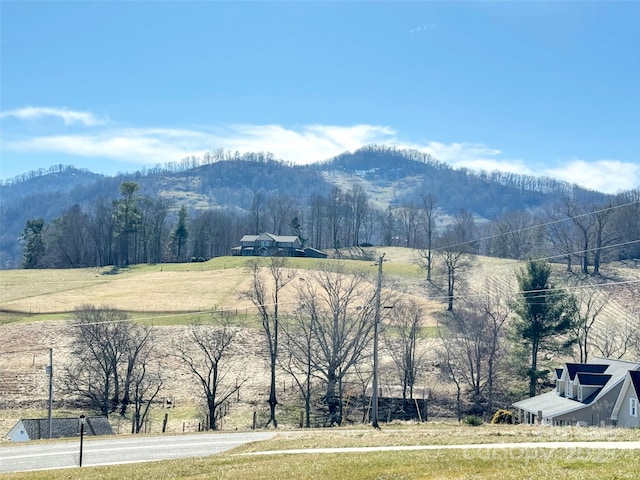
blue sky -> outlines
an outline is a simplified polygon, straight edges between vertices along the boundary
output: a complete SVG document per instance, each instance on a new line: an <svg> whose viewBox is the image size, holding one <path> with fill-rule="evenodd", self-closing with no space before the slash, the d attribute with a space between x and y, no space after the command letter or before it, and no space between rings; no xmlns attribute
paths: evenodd
<svg viewBox="0 0 640 480"><path fill-rule="evenodd" d="M162 164L221 148L242 151L269 151L290 162L309 163L372 143L419 149L453 166L551 176L610 193L640 186L640 2L419 2L150 2L31 2L0 1L1 38L0 65L0 176L4 179L32 170L62 163L109 174Z"/></svg>

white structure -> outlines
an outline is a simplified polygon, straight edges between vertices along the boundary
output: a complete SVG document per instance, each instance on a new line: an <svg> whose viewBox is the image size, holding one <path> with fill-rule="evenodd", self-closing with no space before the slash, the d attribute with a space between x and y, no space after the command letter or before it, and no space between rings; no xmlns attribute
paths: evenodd
<svg viewBox="0 0 640 480"><path fill-rule="evenodd" d="M602 358L595 358L586 363L568 363L561 369L556 369L553 376L557 387L552 391L517 402L513 405L516 416L523 423L539 423L547 425L594 425L617 424L621 426L629 426L626 416L620 414L624 400L620 396L627 395L627 404L631 404L634 397L637 406L638 393L634 388L634 379L640 370L640 363L636 363ZM613 408L621 402L615 417ZM623 384L633 385L624 389Z"/></svg>

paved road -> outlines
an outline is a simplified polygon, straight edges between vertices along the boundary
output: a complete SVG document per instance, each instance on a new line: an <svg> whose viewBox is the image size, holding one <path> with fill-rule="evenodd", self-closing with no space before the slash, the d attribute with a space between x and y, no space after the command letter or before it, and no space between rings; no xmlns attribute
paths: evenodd
<svg viewBox="0 0 640 480"><path fill-rule="evenodd" d="M207 433L184 435L153 436L147 437L85 438L83 446L83 466L89 466L132 463L181 458L210 456L230 449L245 443L272 438L275 434L271 432L248 432L246 433ZM79 442L65 440L33 444L3 445L0 449L0 473L9 472L76 467L79 463Z"/></svg>

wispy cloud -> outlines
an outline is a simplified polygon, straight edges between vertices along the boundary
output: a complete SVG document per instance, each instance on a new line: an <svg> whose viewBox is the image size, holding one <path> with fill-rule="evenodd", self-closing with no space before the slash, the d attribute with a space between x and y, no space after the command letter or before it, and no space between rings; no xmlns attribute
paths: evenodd
<svg viewBox="0 0 640 480"><path fill-rule="evenodd" d="M363 124L345 126L316 124L293 127L278 125L235 124L223 126L203 126L195 128L114 128L106 126L90 130L76 130L70 134L64 133L52 135L3 138L2 150L17 152L62 154L100 159L108 159L134 166L163 164L178 161L185 157L219 149L246 152L272 152L276 158L299 164L306 164L324 160L348 151L353 151L366 145L379 144L422 151L455 168L466 168L474 170L514 172L520 174L549 176L604 192L612 193L637 187L640 183L640 165L616 160L595 160L571 159L551 165L533 165L524 159L510 158L500 150L480 143L453 142L445 143L434 141L418 143L401 138L399 132L387 126ZM100 119L88 112L74 112L63 109L29 108L2 113L2 116L14 116L27 119L43 115L54 115L63 119L66 124L79 122L83 125L101 125Z"/></svg>
<svg viewBox="0 0 640 480"><path fill-rule="evenodd" d="M431 142L423 146L415 145L411 147L428 153L437 159L457 168L467 168L473 170L490 172L495 171L510 172L527 175L549 177L575 184L594 190L607 193L617 193L621 191L640 187L640 165L636 163L613 160L598 160L588 161L580 159L571 159L564 161L557 161L552 167L547 164L541 165L534 165L523 159L506 158L500 150L491 148L483 144L471 143L455 143L445 144L437 142Z"/></svg>
<svg viewBox="0 0 640 480"><path fill-rule="evenodd" d="M430 142L423 146L417 145L413 147L430 154L431 156L456 168L466 168L478 171L496 171L517 172L521 174L535 174L526 165L523 160L502 158L502 152L483 144L473 143L456 142L448 144L437 142Z"/></svg>
<svg viewBox="0 0 640 480"><path fill-rule="evenodd" d="M424 24L419 26L415 27L409 29L409 33L413 34L422 32L436 28L438 26L435 24Z"/></svg>
<svg viewBox="0 0 640 480"><path fill-rule="evenodd" d="M306 164L323 160L347 151L353 150L372 143L385 143L394 144L395 132L388 127L371 125L340 126L320 125L303 126L296 129L275 125L257 125L245 124L201 129L172 129L152 128L110 129L94 134L84 134L39 136L4 142L3 147L9 150L21 152L54 152L89 157L98 157L139 164L154 164L177 161L186 156L197 155L220 148L244 153L260 151L271 152L278 158L298 164Z"/></svg>
<svg viewBox="0 0 640 480"><path fill-rule="evenodd" d="M593 161L587 161L580 159L572 159L552 168L546 168L544 175L578 184L598 191L610 193L616 193L620 191L636 188L640 186L640 165L636 163L618 161L605 159Z"/></svg>
<svg viewBox="0 0 640 480"><path fill-rule="evenodd" d="M36 107L25 107L23 108L0 112L0 118L6 118L13 117L24 121L33 120L44 117L53 117L62 119L65 125L77 124L78 123L87 126L105 125L105 121L89 112L77 111L71 110L64 108Z"/></svg>

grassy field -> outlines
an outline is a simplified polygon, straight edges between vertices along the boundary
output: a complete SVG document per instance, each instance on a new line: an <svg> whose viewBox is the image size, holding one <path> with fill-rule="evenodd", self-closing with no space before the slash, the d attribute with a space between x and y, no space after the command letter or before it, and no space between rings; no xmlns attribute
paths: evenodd
<svg viewBox="0 0 640 480"><path fill-rule="evenodd" d="M453 451L448 450L318 455L240 456L236 454L268 450L345 446L422 445L586 440L593 441L640 440L640 432L631 430L509 427L471 427L430 422L427 426L410 427L394 425L377 432L370 429L281 432L274 441L246 446L232 453L205 459L196 459L114 467L7 475L1 478L93 478L231 478L235 479L280 478L358 479L481 478L514 479L560 477L567 479L639 478L640 454L634 451L553 450ZM221 257L203 263L144 265L123 269L27 270L0 271L0 336L21 349L38 349L38 354L0 356L0 372L14 372L17 366L30 373L30 397L41 390L46 399L46 376L43 372L48 360L48 346L54 346L56 363L60 366L71 347L65 325L73 309L82 304L107 305L128 311L137 322L161 326L160 345L168 350L171 338L195 318L207 318L224 308L237 311L236 321L247 330L252 383L243 394L243 402L251 397L244 410L234 406L224 428L246 428L255 409L265 408L264 398L250 396L257 392L264 393L264 363L259 356L260 332L258 319L251 303L242 293L248 289L250 279L245 257ZM414 262L414 252L408 249L386 248L384 271L403 292L419 301L426 311L423 336L426 341L436 336L435 316L444 309L442 299L430 297L424 285L424 273ZM503 284L513 283L516 262L510 260L483 258L478 260L470 285L481 285L488 278L497 278ZM174 433L182 431L182 424L202 418L201 407L185 401L170 411L170 424ZM0 411L0 425L8 430L18 418L42 416L43 410L19 410L10 412ZM610 318L620 318L621 313L637 310L638 300L631 295L629 302L613 302ZM319 264L319 260L291 259L291 267L297 269L296 275L304 277ZM165 395L181 401L176 392L189 396L185 377L176 376ZM345 261L346 269L366 271L374 280L377 269L373 261ZM281 296L282 310L296 304L294 281ZM638 278L638 269L616 271L615 279ZM160 408L152 413L152 423L157 426L166 411ZM295 425L299 407L291 415L292 421L282 425ZM56 416L76 416L78 411L58 412Z"/></svg>
<svg viewBox="0 0 640 480"><path fill-rule="evenodd" d="M282 431L271 441L254 443L214 457L106 467L89 467L51 471L3 475L8 479L201 479L206 478L254 480L267 478L282 479L479 479L516 479L561 478L570 480L585 479L637 479L640 474L640 451L579 449L565 447L551 448L472 449L450 450L445 449L321 454L317 453L260 455L242 455L246 453L297 448L351 447L410 445L476 444L481 443L560 441L615 441L640 439L640 432L631 430L513 426L490 426L474 427L443 423L423 425L395 425L377 432L369 428L298 431Z"/></svg>
<svg viewBox="0 0 640 480"><path fill-rule="evenodd" d="M49 270L0 270L0 324L68 319L75 308L83 304L113 307L130 313L135 320L160 326L186 324L198 317L203 318L222 309L229 309L248 325L256 324L256 312L251 302L244 294L250 287L250 275L245 257L218 257L207 262L151 265L138 265L127 268L100 268ZM421 278L422 270L410 260L407 249L396 249L394 261L385 262L385 274L402 279L406 282L415 282ZM291 258L288 265L302 278L308 275L304 272L314 270L324 263L314 259ZM370 261L342 260L346 271L362 271L374 278L378 268ZM281 309L285 312L296 304L295 281L281 293ZM429 310L439 307L439 303L422 298L418 300Z"/></svg>

